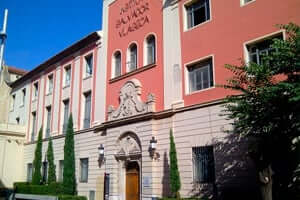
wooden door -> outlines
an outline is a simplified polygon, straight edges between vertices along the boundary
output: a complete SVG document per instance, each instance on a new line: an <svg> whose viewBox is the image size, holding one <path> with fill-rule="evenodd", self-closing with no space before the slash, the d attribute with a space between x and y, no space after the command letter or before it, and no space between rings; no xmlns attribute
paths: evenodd
<svg viewBox="0 0 300 200"><path fill-rule="evenodd" d="M126 170L126 200L139 200L139 167L137 163L138 162L132 162L134 163L129 163Z"/></svg>

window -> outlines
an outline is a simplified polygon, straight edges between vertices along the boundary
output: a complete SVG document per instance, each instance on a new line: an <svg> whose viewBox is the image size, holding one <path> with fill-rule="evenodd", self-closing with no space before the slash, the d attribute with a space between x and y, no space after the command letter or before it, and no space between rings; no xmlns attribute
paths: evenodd
<svg viewBox="0 0 300 200"><path fill-rule="evenodd" d="M14 93L12 96L11 109L11 111L13 111L15 106L16 95Z"/></svg>
<svg viewBox="0 0 300 200"><path fill-rule="evenodd" d="M32 143L33 142L35 138L35 134L36 120L36 112L33 112L32 115L32 126L31 139Z"/></svg>
<svg viewBox="0 0 300 200"><path fill-rule="evenodd" d="M51 94L53 90L53 75L52 74L48 76L48 94Z"/></svg>
<svg viewBox="0 0 300 200"><path fill-rule="evenodd" d="M193 147L192 150L193 156L192 154L193 168L193 178L194 182L201 183L211 183L215 181L215 170L214 159L213 146L205 146L201 147Z"/></svg>
<svg viewBox="0 0 300 200"><path fill-rule="evenodd" d="M241 0L241 5L244 5L253 1L256 1L254 0Z"/></svg>
<svg viewBox="0 0 300 200"><path fill-rule="evenodd" d="M20 124L20 118L18 116L16 119L16 123L19 124Z"/></svg>
<svg viewBox="0 0 300 200"><path fill-rule="evenodd" d="M137 67L137 46L134 42L133 44L131 44L128 50L127 57L127 71L130 72L136 69Z"/></svg>
<svg viewBox="0 0 300 200"><path fill-rule="evenodd" d="M42 182L44 183L48 182L47 181L48 175L47 177L48 171L48 164L45 160L42 164Z"/></svg>
<svg viewBox="0 0 300 200"><path fill-rule="evenodd" d="M38 91L39 90L38 86L39 88L38 83L37 81L35 84L34 82L34 99L37 99L38 97Z"/></svg>
<svg viewBox="0 0 300 200"><path fill-rule="evenodd" d="M64 160L59 160L59 168L58 181L61 182L63 181L63 174L64 164Z"/></svg>
<svg viewBox="0 0 300 200"><path fill-rule="evenodd" d="M111 77L117 77L121 75L121 53L118 51L114 54L113 59L113 76Z"/></svg>
<svg viewBox="0 0 300 200"><path fill-rule="evenodd" d="M86 77L91 76L93 71L93 55L92 54L85 57L86 67Z"/></svg>
<svg viewBox="0 0 300 200"><path fill-rule="evenodd" d="M69 65L64 68L65 72L64 86L69 86L70 85L71 77L71 65Z"/></svg>
<svg viewBox="0 0 300 200"><path fill-rule="evenodd" d="M32 163L28 163L27 166L27 182L31 182L32 180L33 171L33 167Z"/></svg>
<svg viewBox="0 0 300 200"><path fill-rule="evenodd" d="M272 48L270 47L273 41L272 40L276 38L277 39L283 39L283 35L281 34L280 34L264 40L250 44L247 45L248 56L248 60L251 62L257 63L258 64L262 64L263 58L264 56L269 55L272 50Z"/></svg>
<svg viewBox="0 0 300 200"><path fill-rule="evenodd" d="M95 191L94 190L90 190L89 193L89 200L95 200Z"/></svg>
<svg viewBox="0 0 300 200"><path fill-rule="evenodd" d="M46 138L49 138L50 136L50 129L51 123L50 125L51 119L51 106L50 106L46 108L47 113L46 120L47 120L46 123L47 121L46 126Z"/></svg>
<svg viewBox="0 0 300 200"><path fill-rule="evenodd" d="M80 182L88 182L88 158L83 158L81 159L80 160Z"/></svg>
<svg viewBox="0 0 300 200"><path fill-rule="evenodd" d="M64 114L63 129L63 133L65 134L67 130L67 126L69 115L69 100L65 100L63 101L64 107Z"/></svg>
<svg viewBox="0 0 300 200"><path fill-rule="evenodd" d="M84 127L82 128L90 128L90 124L91 108L91 92L89 92L84 95L85 97L85 108L84 112L85 110L84 117L84 124L83 122Z"/></svg>
<svg viewBox="0 0 300 200"><path fill-rule="evenodd" d="M205 60L204 60L192 65L188 66L187 65L189 84L188 82L189 88L189 92L191 93L195 91L202 90L213 86L214 85L213 80L213 75L212 58L210 58Z"/></svg>
<svg viewBox="0 0 300 200"><path fill-rule="evenodd" d="M146 65L153 64L155 63L156 59L156 48L155 39L154 35L151 35L146 38Z"/></svg>
<svg viewBox="0 0 300 200"><path fill-rule="evenodd" d="M187 24L187 28L191 28L200 24L206 21L210 20L210 7L209 0L195 0L185 5L186 13Z"/></svg>
<svg viewBox="0 0 300 200"><path fill-rule="evenodd" d="M20 105L25 105L26 91L25 87L22 91L22 104Z"/></svg>

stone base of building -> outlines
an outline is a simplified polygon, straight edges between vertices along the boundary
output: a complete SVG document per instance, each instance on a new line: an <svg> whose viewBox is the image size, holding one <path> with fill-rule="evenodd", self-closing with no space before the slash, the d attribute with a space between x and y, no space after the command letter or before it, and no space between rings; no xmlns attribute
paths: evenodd
<svg viewBox="0 0 300 200"><path fill-rule="evenodd" d="M169 138L170 130L172 130L175 139L181 183L180 193L182 197L204 197L212 198L214 193L227 199L241 195L240 199L254 198L258 192L256 180L256 174L253 164L247 154L247 142L240 139L233 134L230 122L220 115L223 108L220 104L206 106L183 110L162 118L154 118L116 125L100 130L95 129L88 132L82 132L75 135L76 174L78 194L87 196L91 200L95 199L100 200L128 200L128 195L138 195L133 198L147 200L170 196L170 190L169 169L170 165L169 150L170 143ZM198 183L195 174L195 161L193 153L193 148L211 146L213 150L215 174L215 183ZM63 158L64 137L61 137L53 140L57 176L61 176L60 162ZM25 171L27 170L27 164L32 163L34 154L35 144L27 144L24 149ZM79 161L84 158L88 158L88 182L80 182L81 165ZM150 142L153 136L157 141L157 147L154 153L150 151ZM104 158L99 162L98 146L104 145ZM43 144L43 155L46 155L47 140Z"/></svg>

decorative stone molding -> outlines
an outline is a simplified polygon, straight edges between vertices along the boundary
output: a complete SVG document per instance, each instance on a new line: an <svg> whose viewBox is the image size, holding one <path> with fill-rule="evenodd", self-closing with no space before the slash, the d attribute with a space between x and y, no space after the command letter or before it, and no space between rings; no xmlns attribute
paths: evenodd
<svg viewBox="0 0 300 200"><path fill-rule="evenodd" d="M140 82L136 79L132 79L132 80L126 82L123 86L120 91L120 104L118 108L116 110L111 104L108 108L108 119L109 121L114 120L116 120L132 116L149 112L155 112L155 98L154 94L149 93L147 97L147 101L145 102L141 101L141 97L140 99L142 87Z"/></svg>
<svg viewBox="0 0 300 200"><path fill-rule="evenodd" d="M118 140L116 146L117 146L117 150L115 156L117 160L121 160L126 161L135 160L140 157L142 152L141 149L140 145L138 142L132 135L129 134L125 136Z"/></svg>

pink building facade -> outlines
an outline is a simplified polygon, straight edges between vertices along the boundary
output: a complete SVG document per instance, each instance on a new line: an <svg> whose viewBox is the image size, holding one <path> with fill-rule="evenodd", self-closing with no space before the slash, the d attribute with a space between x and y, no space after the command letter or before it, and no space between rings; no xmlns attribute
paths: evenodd
<svg viewBox="0 0 300 200"><path fill-rule="evenodd" d="M208 0L157 1L151 0L103 0L103 30L89 35L46 61L14 83L12 94L19 94L25 86L29 97L26 105L29 111L24 114L27 128L26 143L24 147L24 179L30 180L34 151L38 129L43 126L44 139L43 154L45 156L48 138L53 137L54 149L58 180L62 178L64 133L68 116L71 112L74 120L75 138L76 172L79 194L88 196L90 200L108 198L113 200L148 199L170 195L169 180L169 134L172 129L176 144L181 183L180 193L184 197L192 197L211 196L214 192L225 198L231 191L235 191L235 195L243 194L253 199L257 193L257 183L254 166L246 155L247 142L239 140L226 132L233 131L230 122L220 115L223 109L223 99L234 92L217 86L225 83L232 75L223 65L228 64L239 64L241 60L259 62L262 54L268 51L267 40L277 37L285 39L285 32L274 25L292 22L300 24L299 0L278 1L264 0L230 0L226 1ZM101 155L98 151L99 147L103 150Z"/></svg>

